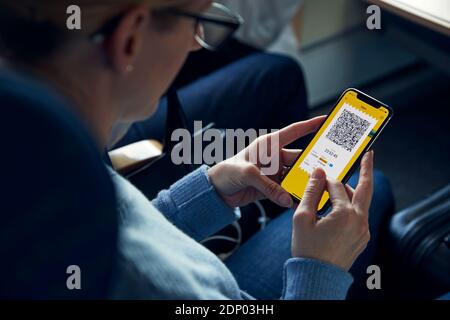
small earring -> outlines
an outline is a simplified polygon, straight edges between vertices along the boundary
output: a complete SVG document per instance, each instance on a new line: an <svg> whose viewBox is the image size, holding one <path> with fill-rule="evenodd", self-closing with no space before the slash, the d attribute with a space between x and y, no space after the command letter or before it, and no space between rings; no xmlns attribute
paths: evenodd
<svg viewBox="0 0 450 320"><path fill-rule="evenodd" d="M134 66L132 65L128 65L126 68L126 72L130 73L134 70Z"/></svg>

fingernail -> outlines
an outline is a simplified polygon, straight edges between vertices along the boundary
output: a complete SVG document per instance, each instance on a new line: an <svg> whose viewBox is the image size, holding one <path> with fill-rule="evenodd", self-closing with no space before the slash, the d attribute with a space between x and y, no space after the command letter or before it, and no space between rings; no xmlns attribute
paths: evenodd
<svg viewBox="0 0 450 320"><path fill-rule="evenodd" d="M323 179L325 175L324 171L322 169L316 168L312 171L311 178L318 179Z"/></svg>
<svg viewBox="0 0 450 320"><path fill-rule="evenodd" d="M292 207L293 202L292 201L291 197L287 194L282 194L279 199L280 203L285 207Z"/></svg>

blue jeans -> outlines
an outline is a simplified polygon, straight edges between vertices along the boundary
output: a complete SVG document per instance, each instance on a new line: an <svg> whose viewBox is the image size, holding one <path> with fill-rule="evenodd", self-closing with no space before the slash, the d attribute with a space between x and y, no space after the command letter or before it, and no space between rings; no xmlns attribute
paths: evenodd
<svg viewBox="0 0 450 320"><path fill-rule="evenodd" d="M277 299L281 296L282 288L282 273L284 262L291 257L292 210L287 210L267 225L265 229L261 230L241 246L239 250L229 257L225 262L236 278L241 288L258 299ZM357 259L351 268L350 272L355 279L354 286L365 285L366 269L373 259L383 219L394 211L394 202L391 187L385 176L379 171L374 172L374 192L371 206L369 212L369 226L371 234L371 239L366 249ZM347 183L356 188L359 174L355 173ZM353 298L357 298L354 293Z"/></svg>

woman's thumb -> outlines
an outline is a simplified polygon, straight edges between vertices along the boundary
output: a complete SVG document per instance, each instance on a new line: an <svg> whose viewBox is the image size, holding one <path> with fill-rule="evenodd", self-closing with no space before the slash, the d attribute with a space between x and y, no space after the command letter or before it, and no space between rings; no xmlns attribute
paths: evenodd
<svg viewBox="0 0 450 320"><path fill-rule="evenodd" d="M267 198L273 202L281 206L289 208L293 206L293 201L290 195L277 183L266 176L259 173L250 178L250 181L253 187L257 189L260 192Z"/></svg>

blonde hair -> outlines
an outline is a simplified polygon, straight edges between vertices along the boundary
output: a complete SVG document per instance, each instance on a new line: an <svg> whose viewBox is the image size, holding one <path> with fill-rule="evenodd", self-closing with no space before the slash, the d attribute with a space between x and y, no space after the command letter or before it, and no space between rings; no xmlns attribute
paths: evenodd
<svg viewBox="0 0 450 320"><path fill-rule="evenodd" d="M83 25L82 32L88 32L96 29L105 21L125 9L132 6L141 4L148 5L150 9L160 10L173 7L178 7L187 4L191 0L80 0L75 3L81 8ZM44 21L50 21L57 26L65 26L66 20L68 16L66 11L69 6L74 4L74 1L66 0L26 0L22 1L14 0L0 0L0 5L3 4L21 17L27 20Z"/></svg>
<svg viewBox="0 0 450 320"><path fill-rule="evenodd" d="M148 5L153 11L163 11L164 9L181 7L193 0L79 0L75 3L81 8L82 30L70 31L66 28L66 22L68 18L67 9L74 1L68 0L0 0L0 56L13 63L26 64L34 63L49 56L65 43L77 37L83 37L87 34L91 34L101 28L104 24L129 8L138 5Z"/></svg>

